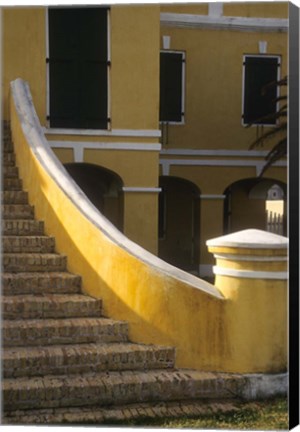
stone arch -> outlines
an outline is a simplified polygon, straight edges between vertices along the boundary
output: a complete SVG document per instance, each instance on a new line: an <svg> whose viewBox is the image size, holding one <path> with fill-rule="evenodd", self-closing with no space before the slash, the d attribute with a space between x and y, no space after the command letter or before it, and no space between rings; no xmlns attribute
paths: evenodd
<svg viewBox="0 0 300 432"><path fill-rule="evenodd" d="M159 197L159 257L172 264L187 271L198 274L199 272L200 250L200 190L195 184L182 178L170 176L161 176L159 180L159 185L162 190Z"/></svg>
<svg viewBox="0 0 300 432"><path fill-rule="evenodd" d="M114 172L98 165L87 163L68 163L64 165L67 171L99 211L108 219L121 231L123 231L123 182L120 176Z"/></svg>

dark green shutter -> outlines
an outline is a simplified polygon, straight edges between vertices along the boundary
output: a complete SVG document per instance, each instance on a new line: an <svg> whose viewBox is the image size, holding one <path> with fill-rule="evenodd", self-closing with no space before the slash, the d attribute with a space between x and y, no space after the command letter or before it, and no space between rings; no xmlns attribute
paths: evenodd
<svg viewBox="0 0 300 432"><path fill-rule="evenodd" d="M248 57L246 57L244 65L245 69L244 96L244 110L243 115L244 123L267 124L275 124L275 120L268 120L262 119L265 117L276 112L276 107L277 85L264 89L266 85L277 81L279 63L278 58L272 57Z"/></svg>
<svg viewBox="0 0 300 432"><path fill-rule="evenodd" d="M86 8L49 8L49 23L50 101L50 127L76 128L107 128L107 8Z"/></svg>
<svg viewBox="0 0 300 432"><path fill-rule="evenodd" d="M160 120L168 122L181 122L183 114L182 109L182 69L183 57L182 53L177 53L161 52L160 57Z"/></svg>

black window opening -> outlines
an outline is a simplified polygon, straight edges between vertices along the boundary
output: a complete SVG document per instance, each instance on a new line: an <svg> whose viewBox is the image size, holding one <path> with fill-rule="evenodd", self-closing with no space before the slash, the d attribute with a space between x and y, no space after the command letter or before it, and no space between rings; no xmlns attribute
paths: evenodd
<svg viewBox="0 0 300 432"><path fill-rule="evenodd" d="M184 101L183 89L184 67L185 57L183 52L161 52L160 55L160 122L173 122L182 123L184 120L184 113L183 109Z"/></svg>
<svg viewBox="0 0 300 432"><path fill-rule="evenodd" d="M244 65L243 114L243 124L272 125L276 125L276 119L272 115L276 113L277 109L277 104L276 99L278 95L278 88L275 84L278 81L280 62L280 57L245 56L243 67ZM268 85L272 83L275 85Z"/></svg>
<svg viewBox="0 0 300 432"><path fill-rule="evenodd" d="M49 115L50 127L65 128L77 128L108 129L108 74L107 21L108 9L103 7L61 7L59 8L49 8L48 18L49 22L49 62Z"/></svg>

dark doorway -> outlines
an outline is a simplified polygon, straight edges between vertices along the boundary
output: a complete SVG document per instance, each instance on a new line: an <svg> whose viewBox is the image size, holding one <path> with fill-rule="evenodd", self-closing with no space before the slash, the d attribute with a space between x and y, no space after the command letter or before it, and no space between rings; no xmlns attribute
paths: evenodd
<svg viewBox="0 0 300 432"><path fill-rule="evenodd" d="M107 58L107 8L99 7L70 7L68 8L49 8L49 59L50 93L50 126L68 128L89 128L106 129L108 121L107 110L107 69L108 65Z"/></svg>
<svg viewBox="0 0 300 432"><path fill-rule="evenodd" d="M280 187L282 194L280 198L283 203L283 209L281 221L282 226L280 230L280 234L286 235L287 230L286 219L286 184L273 179L263 178L247 178L232 183L224 192L225 196L224 209L224 234L226 234L242 230L252 228L271 231L268 213L266 206L267 201L271 199L269 195L275 186Z"/></svg>
<svg viewBox="0 0 300 432"><path fill-rule="evenodd" d="M200 226L200 192L196 185L186 180L180 178L165 176L159 178L162 191L159 198L159 257L173 265L187 271L198 274L199 272L199 248Z"/></svg>
<svg viewBox="0 0 300 432"><path fill-rule="evenodd" d="M99 211L121 231L123 231L123 189L122 191L123 183L119 176L113 172L99 166L85 163L71 163L69 164L65 164L65 167L68 172L82 190Z"/></svg>

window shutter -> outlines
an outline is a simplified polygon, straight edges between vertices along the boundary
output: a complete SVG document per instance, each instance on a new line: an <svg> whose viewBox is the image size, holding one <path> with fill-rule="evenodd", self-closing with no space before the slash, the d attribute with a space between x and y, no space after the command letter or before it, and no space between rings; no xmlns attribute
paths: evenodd
<svg viewBox="0 0 300 432"><path fill-rule="evenodd" d="M107 128L107 14L107 8L70 8L49 8L49 48L50 102L50 127L81 128Z"/></svg>
<svg viewBox="0 0 300 432"><path fill-rule="evenodd" d="M244 123L267 124L271 125L276 123L275 120L263 120L263 117L276 112L276 107L277 87L276 85L266 89L263 88L269 84L277 81L279 63L277 57L254 57L248 56L245 60L244 66L245 70L244 79L244 110L243 115Z"/></svg>
<svg viewBox="0 0 300 432"><path fill-rule="evenodd" d="M160 120L168 122L181 122L183 114L182 109L182 71L183 57L182 53L161 52L160 57Z"/></svg>

